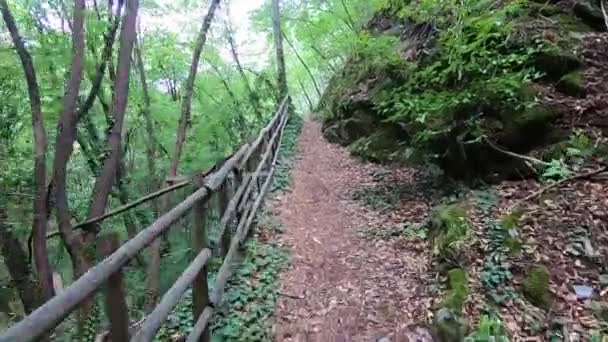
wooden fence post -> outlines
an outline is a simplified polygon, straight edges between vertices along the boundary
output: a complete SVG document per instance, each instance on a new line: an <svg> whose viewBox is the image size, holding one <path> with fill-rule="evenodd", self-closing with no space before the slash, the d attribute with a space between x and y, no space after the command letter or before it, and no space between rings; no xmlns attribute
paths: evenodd
<svg viewBox="0 0 608 342"><path fill-rule="evenodd" d="M105 310L110 322L110 340L114 342L125 342L129 340L129 320L128 309L122 284L122 269L109 276L107 282L105 292ZM119 242L118 233L111 233L97 239L97 253L99 258L105 258L114 252L120 246Z"/></svg>
<svg viewBox="0 0 608 342"><path fill-rule="evenodd" d="M192 230L193 255L198 255L201 250L208 247L207 223L208 213L208 207L207 203L204 199L197 202L193 209L194 213L194 224ZM192 286L193 304L193 316L195 322L209 304L208 277L208 268L206 263L197 276ZM209 329L207 327L201 336L199 341L204 342L209 342L211 337Z"/></svg>

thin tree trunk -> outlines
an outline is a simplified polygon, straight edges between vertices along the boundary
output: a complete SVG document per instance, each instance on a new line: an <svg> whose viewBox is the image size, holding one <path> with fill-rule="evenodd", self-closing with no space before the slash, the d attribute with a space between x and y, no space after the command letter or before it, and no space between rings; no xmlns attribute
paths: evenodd
<svg viewBox="0 0 608 342"><path fill-rule="evenodd" d="M226 90L227 93L231 99L233 103L233 104L238 105L239 102L236 95L232 90L226 79L222 75L221 71L215 64L211 63L210 64L211 68L213 69L220 81L223 85Z"/></svg>
<svg viewBox="0 0 608 342"><path fill-rule="evenodd" d="M314 111L314 107L313 103L310 98L306 90L304 85L300 79L298 79L299 84L307 102L309 106L310 111L312 112Z"/></svg>
<svg viewBox="0 0 608 342"><path fill-rule="evenodd" d="M67 177L66 173L67 165L73 151L73 145L76 138L77 120L76 105L83 72L84 54L85 45L84 40L84 18L85 0L74 0L74 17L72 27L72 34L73 54L69 80L63 102L63 109L58 123L55 147L55 155L53 163L53 184L58 227L74 265L75 276L78 277L87 268L81 238L72 232L71 219L66 188Z"/></svg>
<svg viewBox="0 0 608 342"><path fill-rule="evenodd" d="M8 224L8 215L5 209L4 202L0 206L0 251L10 275L14 283L24 308L26 314L30 313L44 302L41 292L41 287L32 274L27 255L22 245L14 233L14 229Z"/></svg>
<svg viewBox="0 0 608 342"><path fill-rule="evenodd" d="M226 33L227 39L229 43L232 56L235 63L238 71L246 88L247 93L252 107L255 112L259 121L262 117L262 113L260 111L260 101L259 96L255 93L251 87L247 76L245 73L240 61L237 50L237 47L232 34L232 31L229 24L227 24Z"/></svg>
<svg viewBox="0 0 608 342"><path fill-rule="evenodd" d="M102 51L101 60L97 67L95 75L91 81L92 85L88 95L83 105L80 109L78 115L80 117L87 114L92 107L101 88L102 83L109 60L112 58L112 52L115 40L116 34L120 25L121 11L125 0L120 0L118 4L117 12L114 18L114 20L104 38L104 46ZM111 8L110 13L111 15Z"/></svg>
<svg viewBox="0 0 608 342"><path fill-rule="evenodd" d="M284 53L283 45L282 40L281 27L280 10L279 0L272 0L273 31L274 38L275 42L275 49L277 62L278 82L280 95L281 99L288 95L288 89L286 73Z"/></svg>
<svg viewBox="0 0 608 342"><path fill-rule="evenodd" d="M167 176L171 179L177 175L178 167L186 137L187 129L191 119L191 105L195 80L202 51L207 39L207 34L216 11L221 0L212 0L207 13L204 19L196 41L189 73L188 77L183 87L183 92L182 109L178 125L177 135L174 154L171 160ZM151 247L149 269L148 267L147 287L148 291L147 295L146 310L150 312L156 303L159 296L159 289L161 240L156 238ZM166 194L162 200L162 211L167 212L170 206L171 200L170 194Z"/></svg>
<svg viewBox="0 0 608 342"><path fill-rule="evenodd" d="M139 0L127 0L126 16L124 18L121 33L120 47L115 87L115 93L111 107L112 113L112 125L109 130L106 145L106 151L107 155L104 161L100 175L96 180L94 187L92 203L89 209L89 218L95 217L103 214L106 208L109 195L116 179L121 158L122 158L122 133L125 115L128 99L129 88L130 68L131 64L130 57L132 52L135 39L135 29L139 4ZM96 229L89 230L89 240L93 239Z"/></svg>
<svg viewBox="0 0 608 342"><path fill-rule="evenodd" d="M311 70L300 55L295 47L284 32L283 31L283 36L290 47L298 59L305 69L309 76L319 97L322 95L318 84Z"/></svg>
<svg viewBox="0 0 608 342"><path fill-rule="evenodd" d="M138 43L134 49L136 66L138 70L141 85L144 104L142 112L145 121L145 125L148 141L146 149L147 165L150 178L150 186L148 190L152 191L156 190L161 186L158 178L156 162L156 150L158 142L154 129L154 126L151 115L151 100L149 95L147 81L140 47ZM152 201L152 206L155 216L158 217L159 213L158 201Z"/></svg>
<svg viewBox="0 0 608 342"><path fill-rule="evenodd" d="M97 158L101 152L101 145L98 138L91 138L96 133L90 131L91 126L87 125L88 137L89 137L88 142L82 134L78 133L77 136L77 141L86 160L90 170L94 177L98 177L99 167L99 161ZM116 191L111 192L112 197L117 198L122 205L129 203L129 197L130 199L128 188L123 179L125 172L123 162L121 159L121 168L120 168L116 178L117 193ZM135 236L137 232L137 226L136 221L133 217L130 212L125 212L122 216L128 238L131 238ZM90 121L87 115L83 121Z"/></svg>
<svg viewBox="0 0 608 342"><path fill-rule="evenodd" d="M44 299L49 300L54 294L52 278L52 270L49 263L46 236L47 231L48 197L46 179L46 134L44 126L39 88L32 58L24 44L6 0L0 0L0 10L22 64L26 80L30 102L34 142L34 172L35 194L33 202L33 216L32 231L34 260L41 285Z"/></svg>
<svg viewBox="0 0 608 342"><path fill-rule="evenodd" d="M240 113L239 108L239 103L238 99L236 95L232 90L226 79L224 78L219 69L214 63L210 63L210 65L222 83L225 89L230 98L235 109L238 113L238 117L237 126L238 136L234 136L231 138L236 138L234 142L242 141L245 139L247 134L246 129L246 124L245 117ZM231 130L228 131L231 133ZM257 117L260 118L260 116Z"/></svg>
<svg viewBox="0 0 608 342"><path fill-rule="evenodd" d="M183 87L182 109L178 127L176 144L175 147L175 152L171 161L168 174L169 177L176 177L178 166L181 156L191 115L191 106L194 84L202 51L207 39L207 34L216 11L217 7L219 6L220 0L212 0L207 14L204 20L196 41L193 57L188 77Z"/></svg>
<svg viewBox="0 0 608 342"><path fill-rule="evenodd" d="M344 10L348 20L350 24L349 26L356 32L355 23L346 4L344 0L340 0L342 6Z"/></svg>
<svg viewBox="0 0 608 342"><path fill-rule="evenodd" d="M311 49L324 61L326 62L325 64L327 65L331 72L335 74L337 71L331 62L329 58L324 55L318 48L313 45L310 45Z"/></svg>

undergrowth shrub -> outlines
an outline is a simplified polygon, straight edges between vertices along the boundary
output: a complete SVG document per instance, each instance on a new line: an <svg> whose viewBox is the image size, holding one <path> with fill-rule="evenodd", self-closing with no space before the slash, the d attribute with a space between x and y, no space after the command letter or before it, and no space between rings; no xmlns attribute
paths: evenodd
<svg viewBox="0 0 608 342"><path fill-rule="evenodd" d="M471 226L466 209L455 205L451 205L438 208L433 219L434 234L433 253L443 258L453 262L458 263L458 259L462 248L471 237Z"/></svg>
<svg viewBox="0 0 608 342"><path fill-rule="evenodd" d="M508 342L509 340L502 322L498 317L492 316L482 316L477 329L466 338L464 342L488 342L492 341L497 342Z"/></svg>

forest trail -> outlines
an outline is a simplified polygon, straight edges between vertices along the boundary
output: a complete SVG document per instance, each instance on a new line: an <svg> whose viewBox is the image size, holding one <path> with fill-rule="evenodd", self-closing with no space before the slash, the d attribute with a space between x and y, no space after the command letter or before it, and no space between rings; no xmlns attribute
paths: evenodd
<svg viewBox="0 0 608 342"><path fill-rule="evenodd" d="M378 227L387 219L379 213L351 199L352 192L373 182L373 173L382 167L361 162L351 157L346 149L329 143L322 137L320 123L306 121L299 139L297 162L294 167L292 191L279 198L274 209L285 229L280 241L291 251L290 267L282 273L280 294L275 314L276 320L274 331L275 341L373 341L394 336L391 341L407 341L396 336L404 334L405 328L423 320L431 301L426 294L425 280L427 260L425 254L405 249L394 241L364 239L360 229Z"/></svg>

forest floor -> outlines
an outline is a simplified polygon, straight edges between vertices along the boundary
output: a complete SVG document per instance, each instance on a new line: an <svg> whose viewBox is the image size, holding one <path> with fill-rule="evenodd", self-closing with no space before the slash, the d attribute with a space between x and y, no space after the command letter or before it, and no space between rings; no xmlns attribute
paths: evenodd
<svg viewBox="0 0 608 342"><path fill-rule="evenodd" d="M371 164L352 157L347 149L327 142L322 136L319 122L304 122L299 141L291 191L282 193L269 206L285 230L277 236L278 244L290 251L290 265L282 274L272 333L275 341L434 341L424 326L430 326L435 312L445 299L446 276L432 246L431 230L426 224L436 208L454 203L466 209L472 229L462 261L467 270L469 292L463 310L467 325L472 329L486 314L498 315L504 325L505 333L515 341L530 340L538 341L549 340L588 341L592 332L608 331L608 278L607 259L608 175L602 158L592 158L577 174L600 170L587 177L573 178L550 187L540 179L516 180L470 187L413 167ZM520 208L522 216L516 220L517 240L521 244L520 253L502 256L500 263L491 248L497 237L492 227L500 222L515 204ZM549 307L543 309L533 306L523 293L524 278L536 264L549 269ZM579 297L576 287L593 288L591 297ZM605 133L600 132L595 144L606 145Z"/></svg>
<svg viewBox="0 0 608 342"><path fill-rule="evenodd" d="M291 254L290 267L282 274L280 294L275 315L274 337L276 341L372 341L392 336L417 322L425 321L430 313L431 299L428 293L429 273L427 269L429 253L419 248L411 248L402 241L366 239L364 232L374 228L399 224L402 213L394 212L390 215L365 205L353 198L356 191L373 185L380 176L389 172L385 167L362 162L350 156L347 149L329 143L322 137L320 123L306 121L299 139L298 156L293 173L293 189L278 198L273 209L285 229L279 242L289 249ZM397 170L390 170L390 174L399 174L403 182L413 178L408 168ZM429 208L421 201L414 201L409 209L424 212ZM418 334L429 335L420 328Z"/></svg>

